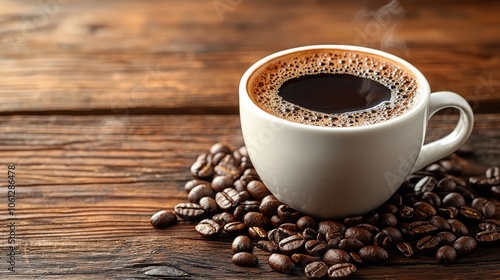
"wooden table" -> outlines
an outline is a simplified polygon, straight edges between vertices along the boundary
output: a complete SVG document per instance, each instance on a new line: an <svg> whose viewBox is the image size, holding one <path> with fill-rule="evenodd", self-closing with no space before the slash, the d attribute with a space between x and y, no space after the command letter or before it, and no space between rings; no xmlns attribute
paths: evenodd
<svg viewBox="0 0 500 280"><path fill-rule="evenodd" d="M0 190L1 255L0 279L154 279L156 274L171 279L181 277L197 279L298 279L304 277L283 275L272 271L263 252L256 252L261 262L256 268L237 267L231 263L230 239L205 240L195 231L193 223L182 223L166 230L154 230L148 219L159 209L172 209L177 203L187 201L183 183L191 179L189 167L198 155L218 141L236 147L243 145L239 124L237 90L240 76L255 61L270 53L295 46L326 43L356 44L381 49L398 55L412 63L426 75L434 91L447 90L458 92L469 101L476 115L475 128L469 142L476 152L465 164L464 176L481 174L490 165L500 165L500 22L498 1L388 1L278 1L250 0L116 1L45 0L41 1L1 1L0 6L0 161L4 176ZM500 254L497 248L482 248L452 265L440 265L431 257L422 256L406 259L393 256L385 265L360 267L356 276L365 279L419 278L424 279L500 279ZM449 132L457 118L448 111L433 118L428 138L436 138ZM15 166L15 205L7 205L8 166ZM15 272L9 271L9 242L16 241ZM14 238L9 225L15 223Z"/></svg>

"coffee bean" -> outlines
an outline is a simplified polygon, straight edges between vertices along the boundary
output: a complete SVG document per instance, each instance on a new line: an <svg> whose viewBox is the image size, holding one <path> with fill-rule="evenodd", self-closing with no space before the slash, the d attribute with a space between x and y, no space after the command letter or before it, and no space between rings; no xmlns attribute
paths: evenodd
<svg viewBox="0 0 500 280"><path fill-rule="evenodd" d="M292 259L288 256L283 254L274 253L270 255L268 262L271 268L276 271L281 273L288 274L294 274L296 269L295 265Z"/></svg>
<svg viewBox="0 0 500 280"><path fill-rule="evenodd" d="M479 223L479 228L484 231L500 231L500 220L494 219L486 219Z"/></svg>
<svg viewBox="0 0 500 280"><path fill-rule="evenodd" d="M399 210L399 208L393 204L391 203L384 203L379 209L379 210L382 214L391 213L389 214L394 214L398 212Z"/></svg>
<svg viewBox="0 0 500 280"><path fill-rule="evenodd" d="M259 240L257 244L257 247L263 250L271 253L275 253L278 252L278 247L274 244L271 242L267 240Z"/></svg>
<svg viewBox="0 0 500 280"><path fill-rule="evenodd" d="M460 186L458 187L457 187L456 191L461 194L464 198L466 202L466 203L470 203L476 198L474 194L468 189L470 188Z"/></svg>
<svg viewBox="0 0 500 280"><path fill-rule="evenodd" d="M500 185L498 186L492 186L490 190L492 195L494 196L492 197L496 197L495 198L500 200Z"/></svg>
<svg viewBox="0 0 500 280"><path fill-rule="evenodd" d="M362 242L357 239L351 238L343 238L345 239L341 239L339 243L338 248L347 252L358 252L364 245Z"/></svg>
<svg viewBox="0 0 500 280"><path fill-rule="evenodd" d="M377 264L385 262L389 257L387 251L383 248L379 246L374 245L370 245L364 247L360 249L358 253L361 258L365 261L370 263Z"/></svg>
<svg viewBox="0 0 500 280"><path fill-rule="evenodd" d="M214 177L211 183L211 186L214 191L219 192L224 190L224 189L233 187L234 181L234 180L232 177L228 176L217 176L215 177Z"/></svg>
<svg viewBox="0 0 500 280"><path fill-rule="evenodd" d="M373 235L374 235L380 231L380 229L376 226L372 224L362 223L363 224L358 224L357 227L359 227L363 228L367 230Z"/></svg>
<svg viewBox="0 0 500 280"><path fill-rule="evenodd" d="M221 212L223 213L216 214L211 218L222 226L224 226L229 223L237 221L237 220L232 213L226 212Z"/></svg>
<svg viewBox="0 0 500 280"><path fill-rule="evenodd" d="M477 247L477 242L473 237L467 236L461 236L453 243L453 247L461 257L466 256L473 252Z"/></svg>
<svg viewBox="0 0 500 280"><path fill-rule="evenodd" d="M345 238L352 238L357 239L363 243L364 245L368 245L372 243L373 235L371 232L364 228L359 226L355 226L347 229L344 234Z"/></svg>
<svg viewBox="0 0 500 280"><path fill-rule="evenodd" d="M198 157L198 158L192 165L190 169L192 175L197 179L203 179L212 177L212 176L214 169L209 159L209 155L207 154L203 154Z"/></svg>
<svg viewBox="0 0 500 280"><path fill-rule="evenodd" d="M276 245L278 245L281 241L282 240L294 234L292 233L291 233L281 228L274 228L268 232L268 240L272 242Z"/></svg>
<svg viewBox="0 0 500 280"><path fill-rule="evenodd" d="M386 233L388 237L390 237L393 242L395 243L399 242L403 240L403 236L401 232L401 231L396 228L392 227L388 227L384 228L380 231Z"/></svg>
<svg viewBox="0 0 500 280"><path fill-rule="evenodd" d="M244 215L243 220L246 226L251 227L263 227L261 228L267 229L271 227L271 223L268 217L259 212L249 212Z"/></svg>
<svg viewBox="0 0 500 280"><path fill-rule="evenodd" d="M304 247L306 252L311 255L315 256L319 256L324 254L328 248L326 244L321 242L317 240L308 240L307 242L306 240Z"/></svg>
<svg viewBox="0 0 500 280"><path fill-rule="evenodd" d="M194 179L189 181L184 185L184 190L189 193L193 188L199 185L203 184L210 185L210 182L206 181L207 180Z"/></svg>
<svg viewBox="0 0 500 280"><path fill-rule="evenodd" d="M417 221L409 224L408 229L410 235L416 237L431 234L437 231L438 229L439 228L433 225L428 221Z"/></svg>
<svg viewBox="0 0 500 280"><path fill-rule="evenodd" d="M373 242L373 246L374 245L380 246L386 248L391 248L395 243L390 236L388 236L385 232L381 231L375 235Z"/></svg>
<svg viewBox="0 0 500 280"><path fill-rule="evenodd" d="M291 236L287 237L279 242L278 247L281 252L285 254L290 255L294 253L297 253L304 249L304 246L306 242L304 238L300 235L296 234Z"/></svg>
<svg viewBox="0 0 500 280"><path fill-rule="evenodd" d="M250 254L253 250L252 242L250 238L244 235L239 235L241 236L238 236L233 240L231 248L232 248L233 253L244 252L250 252Z"/></svg>
<svg viewBox="0 0 500 280"><path fill-rule="evenodd" d="M391 213L384 213L380 216L379 225L382 227L393 227L397 225L398 221L395 215Z"/></svg>
<svg viewBox="0 0 500 280"><path fill-rule="evenodd" d="M369 224L374 225L378 222L379 218L379 213L375 212L368 216L364 222L364 224Z"/></svg>
<svg viewBox="0 0 500 280"><path fill-rule="evenodd" d="M473 187L475 189L479 191L486 191L490 190L492 186L499 186L500 184L500 178L490 178L474 177L470 177L469 180L469 185Z"/></svg>
<svg viewBox="0 0 500 280"><path fill-rule="evenodd" d="M445 177L438 182L435 189L435 192L442 192L444 193L455 192L455 191L457 187L457 183L454 179L449 177Z"/></svg>
<svg viewBox="0 0 500 280"><path fill-rule="evenodd" d="M283 204L278 207L277 214L283 222L288 222L295 223L300 217L301 215L302 214L291 207L290 207L284 204Z"/></svg>
<svg viewBox="0 0 500 280"><path fill-rule="evenodd" d="M403 205L403 200L401 195L397 193L393 195L392 195L390 199L388 201L392 204L399 208L400 207Z"/></svg>
<svg viewBox="0 0 500 280"><path fill-rule="evenodd" d="M293 234L297 233L301 230L300 229L297 224L293 223L283 223L278 227L284 229L288 231Z"/></svg>
<svg viewBox="0 0 500 280"><path fill-rule="evenodd" d="M239 191L238 194L239 194L240 202L243 202L248 201L252 198L250 194L246 191Z"/></svg>
<svg viewBox="0 0 500 280"><path fill-rule="evenodd" d="M210 185L205 184L201 184L196 186L189 192L188 196L188 200L193 203L199 203L199 200L203 197L211 197L214 195L214 191L211 187Z"/></svg>
<svg viewBox="0 0 500 280"><path fill-rule="evenodd" d="M175 213L180 217L183 219L188 220L197 220L201 218L205 213L205 212L200 206L200 205L193 203L178 203L174 208Z"/></svg>
<svg viewBox="0 0 500 280"><path fill-rule="evenodd" d="M323 261L329 266L331 266L335 264L344 263L350 262L350 256L346 251L339 249L328 249L323 256Z"/></svg>
<svg viewBox="0 0 500 280"><path fill-rule="evenodd" d="M452 159L448 160L441 160L439 161L439 165L442 166L445 172L445 174L459 175L462 171L462 167L461 166L457 161Z"/></svg>
<svg viewBox="0 0 500 280"><path fill-rule="evenodd" d="M256 240L262 240L267 239L268 233L264 228L260 227L249 227L248 229L248 233L250 236L252 238Z"/></svg>
<svg viewBox="0 0 500 280"><path fill-rule="evenodd" d="M398 242L396 245L397 249L406 257L411 257L414 253L414 251L411 245L407 242Z"/></svg>
<svg viewBox="0 0 500 280"><path fill-rule="evenodd" d="M214 198L210 197L203 197L199 200L199 204L200 206L206 213L213 214L217 213L219 209L217 204Z"/></svg>
<svg viewBox="0 0 500 280"><path fill-rule="evenodd" d="M272 223L273 227L279 227L283 222L279 216L277 215L273 215L273 217L272 215L270 219L271 221L271 225Z"/></svg>
<svg viewBox="0 0 500 280"><path fill-rule="evenodd" d="M253 180L247 184L247 190L251 195L253 197L258 200L262 200L266 196L271 194L269 190L267 188L262 182L257 180Z"/></svg>
<svg viewBox="0 0 500 280"><path fill-rule="evenodd" d="M233 222L230 222L225 224L223 228L226 233L232 236L237 236L245 233L246 229L246 225L243 222L237 221Z"/></svg>
<svg viewBox="0 0 500 280"><path fill-rule="evenodd" d="M447 221L447 220L440 216L433 216L429 221L432 225L436 226L439 230L444 231L449 231L451 228L450 224Z"/></svg>
<svg viewBox="0 0 500 280"><path fill-rule="evenodd" d="M315 262L313 262L309 264L304 268L304 272L305 276L309 279L319 279L323 278L328 275L328 271L329 269L327 265L323 262L319 261Z"/></svg>
<svg viewBox="0 0 500 280"><path fill-rule="evenodd" d="M426 220L433 216L435 216L437 213L436 209L431 205L425 202L421 201L419 201L413 205L414 210L413 215L414 219L419 220Z"/></svg>
<svg viewBox="0 0 500 280"><path fill-rule="evenodd" d="M433 191L437 184L437 180L432 176L426 176L422 178L415 184L414 189L415 192L422 192Z"/></svg>
<svg viewBox="0 0 500 280"><path fill-rule="evenodd" d="M456 219L449 219L447 220L450 225L451 229L451 232L455 234L460 236L467 235L468 233L468 229L465 225L465 224L460 221Z"/></svg>
<svg viewBox="0 0 500 280"><path fill-rule="evenodd" d="M457 238L456 235L451 232L447 231L442 231L444 232L439 232L436 236L439 240L439 244L442 245L453 245L453 244Z"/></svg>
<svg viewBox="0 0 500 280"><path fill-rule="evenodd" d="M489 245L487 246L494 245L498 245L500 242L500 232L496 231L481 231L483 232L478 232L476 235L476 239L480 244L485 245Z"/></svg>
<svg viewBox="0 0 500 280"><path fill-rule="evenodd" d="M215 154L221 152L225 154L227 154L231 153L231 150L229 146L225 144L221 143L217 143L213 145L212 145L210 149L209 150L210 154L214 155Z"/></svg>
<svg viewBox="0 0 500 280"><path fill-rule="evenodd" d="M483 214L478 210L474 208L467 206L466 207L465 205L460 207L459 212L460 216L462 217L464 221L469 221L478 223L479 222L483 219Z"/></svg>
<svg viewBox="0 0 500 280"><path fill-rule="evenodd" d="M351 257L352 263L358 264L362 264L363 262L363 260L357 253L353 252L349 252L349 254Z"/></svg>
<svg viewBox="0 0 500 280"><path fill-rule="evenodd" d="M363 216L359 215L357 216L356 216L344 218L343 223L346 227L350 227L355 226L363 222Z"/></svg>
<svg viewBox="0 0 500 280"><path fill-rule="evenodd" d="M472 201L471 206L476 209L481 213L484 218L490 218L494 217L496 210L496 206L494 202L486 198L481 197L477 197L479 198L476 198Z"/></svg>
<svg viewBox="0 0 500 280"><path fill-rule="evenodd" d="M411 219L413 218L413 214L414 210L413 208L405 205L404 205L399 209L398 216L401 220L402 219L406 220Z"/></svg>
<svg viewBox="0 0 500 280"><path fill-rule="evenodd" d="M258 212L259 210L260 202L258 201L253 200L249 200L247 201L240 201L239 205L236 207L233 213L236 218L236 219L241 220L244 215L250 212Z"/></svg>
<svg viewBox="0 0 500 280"><path fill-rule="evenodd" d="M448 219L452 219L456 218L459 212L459 211L456 207L450 206L445 208L440 208L438 209L439 215L443 217Z"/></svg>
<svg viewBox="0 0 500 280"><path fill-rule="evenodd" d="M239 252L235 254L234 254L232 258L232 262L235 264L240 266L251 267L257 266L258 262L258 258L254 255L252 253L246 252Z"/></svg>
<svg viewBox="0 0 500 280"><path fill-rule="evenodd" d="M274 196L270 195L268 196L267 196L262 200L260 205L259 207L259 211L265 215L269 217L273 217L272 216L277 214L277 210L278 208L281 204ZM271 197L273 198L264 199L267 197Z"/></svg>
<svg viewBox="0 0 500 280"><path fill-rule="evenodd" d="M196 231L201 235L204 237L212 238L217 236L221 233L222 228L218 223L211 219L205 219L201 221L195 226Z"/></svg>
<svg viewBox="0 0 500 280"><path fill-rule="evenodd" d="M304 230L307 228L309 228L313 229L317 228L318 224L317 220L310 216L303 216L299 218L296 223L299 228L299 229Z"/></svg>
<svg viewBox="0 0 500 280"><path fill-rule="evenodd" d="M220 209L225 210L229 210L237 206L240 200L239 193L235 189L231 188L227 188L222 191L223 192L218 192L215 197L215 199Z"/></svg>
<svg viewBox="0 0 500 280"><path fill-rule="evenodd" d="M313 229L311 228L307 228L302 232L302 236L307 240L311 240L315 239L318 233Z"/></svg>
<svg viewBox="0 0 500 280"><path fill-rule="evenodd" d="M336 264L332 266L328 269L328 277L331 279L346 279L348 278L355 273L357 269L355 265L350 263L339 263L341 264Z"/></svg>
<svg viewBox="0 0 500 280"><path fill-rule="evenodd" d="M437 237L428 235L417 241L416 248L420 251L424 253L426 253L435 252L439 247L440 240Z"/></svg>
<svg viewBox="0 0 500 280"><path fill-rule="evenodd" d="M323 220L325 221L320 221L318 224L318 233L326 234L329 231L344 233L346 229L346 226L340 222L328 220Z"/></svg>
<svg viewBox="0 0 500 280"><path fill-rule="evenodd" d="M499 179L500 177L500 168L497 166L492 166L487 169L485 173L485 177L489 179Z"/></svg>
<svg viewBox="0 0 500 280"><path fill-rule="evenodd" d="M306 254L296 253L291 256L291 257L294 263L299 266L304 267L308 265L310 263L318 261L321 261L321 258L318 256L313 256Z"/></svg>
<svg viewBox="0 0 500 280"><path fill-rule="evenodd" d="M436 252L435 256L437 261L442 264L447 264L452 263L456 260L457 256L457 252L453 247L446 245L441 247L436 251Z"/></svg>
<svg viewBox="0 0 500 280"><path fill-rule="evenodd" d="M439 164L438 163L434 163L432 164L431 164L425 168L425 171L428 171L434 174L436 177L441 178L445 176L446 172L445 168Z"/></svg>
<svg viewBox="0 0 500 280"><path fill-rule="evenodd" d="M421 200L431 205L436 209L440 207L442 202L440 196L433 192L423 192Z"/></svg>
<svg viewBox="0 0 500 280"><path fill-rule="evenodd" d="M161 210L152 215L150 221L153 227L157 229L163 229L173 225L177 223L177 216L174 212L167 210Z"/></svg>
<svg viewBox="0 0 500 280"><path fill-rule="evenodd" d="M451 206L458 208L465 205L465 199L460 193L456 192L451 192L445 196L442 200L442 204L444 207Z"/></svg>

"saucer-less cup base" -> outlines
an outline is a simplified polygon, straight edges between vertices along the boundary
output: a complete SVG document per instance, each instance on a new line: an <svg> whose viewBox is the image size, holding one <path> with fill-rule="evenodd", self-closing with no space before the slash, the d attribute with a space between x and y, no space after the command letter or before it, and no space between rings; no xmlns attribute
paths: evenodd
<svg viewBox="0 0 500 280"><path fill-rule="evenodd" d="M455 151L466 141L472 131L473 123L472 109L463 98L453 92L439 92L431 94L429 84L423 75L409 63L395 56L379 51L362 47L338 45L319 45L296 48L275 53L257 62L247 70L240 81L239 94L241 127L245 144L252 162L257 172L270 191L282 202L305 214L321 218L338 218L366 213L378 207L395 193L407 175ZM375 54L396 62L408 69L417 77L418 93L416 104L402 115L384 122L366 126L352 127L323 127L301 124L281 119L262 110L252 101L247 90L249 79L252 73L267 62L282 55L312 49L343 49ZM428 120L435 112L446 107L459 108L460 116L457 126L448 136L423 146Z"/></svg>

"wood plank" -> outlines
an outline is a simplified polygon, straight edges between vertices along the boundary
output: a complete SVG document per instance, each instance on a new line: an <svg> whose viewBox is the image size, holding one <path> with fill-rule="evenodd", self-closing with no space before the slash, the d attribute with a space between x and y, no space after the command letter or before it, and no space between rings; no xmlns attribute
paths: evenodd
<svg viewBox="0 0 500 280"><path fill-rule="evenodd" d="M482 1L478 3L467 1L444 1L437 6L433 1L376 1L368 3L364 1L315 1L308 5L286 1L243 1L219 17L211 1L149 1L147 5L139 1L75 1L56 0L47 2L5 1L0 16L0 73L2 77L0 113L91 114L111 113L117 110L126 110L130 113L236 113L238 82L244 71L253 63L266 55L279 50L302 45L329 43L355 44L382 49L401 56L417 66L428 78L433 90L453 90L468 99L478 112L498 112L500 103L498 55L500 51L500 19L492 12L500 8L499 1Z"/></svg>
<svg viewBox="0 0 500 280"><path fill-rule="evenodd" d="M288 276L273 272L267 263L267 254L256 249L260 264L255 268L242 268L231 264L230 238L224 236L216 240L206 240L196 233L193 223L184 222L166 230L154 230L149 223L150 215L161 209L172 209L177 203L186 201L186 194L183 190L184 183L191 178L189 167L198 154L208 150L211 145L219 141L237 147L243 144L237 116L188 116L184 115L162 116L117 115L113 116L3 116L0 127L0 149L2 153L2 167L9 163L16 164L17 187L16 234L21 254L17 260L15 278L6 270L0 271L0 279L24 279L33 277L74 279L111 278L148 279L150 273L198 279L229 279L240 278L263 279L302 279L302 276ZM421 256L408 259L399 258L394 251L386 264L378 266L361 266L356 276L361 278L384 279L406 275L411 279L424 275L429 278L446 277L475 277L478 271L485 271L484 280L500 276L497 268L500 260L497 247L477 249L471 256L459 259L456 264L448 266L438 265L432 257ZM464 171L468 174L478 174L491 165L500 165L500 136L498 115L477 115L476 126L470 141L476 152L475 156L469 159ZM450 130L457 117L453 115L440 115L432 119L431 129L439 132L429 134L429 138L436 138ZM8 215L2 210L0 220L5 221ZM3 241L0 246L4 249L6 245Z"/></svg>

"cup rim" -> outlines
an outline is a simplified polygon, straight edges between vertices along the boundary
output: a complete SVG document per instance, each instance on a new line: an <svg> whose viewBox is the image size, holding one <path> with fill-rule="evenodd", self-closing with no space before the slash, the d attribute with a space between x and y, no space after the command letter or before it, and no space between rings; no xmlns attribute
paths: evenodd
<svg viewBox="0 0 500 280"><path fill-rule="evenodd" d="M395 55L376 49L365 47L352 45L330 44L323 44L321 45L311 45L292 48L287 49L273 53L262 58L249 67L245 72L240 80L239 89L240 107L244 105L252 107L253 111L257 112L262 116L273 121L286 125L304 129L319 130L345 130L354 131L361 130L376 129L392 125L406 120L413 117L425 107L427 106L430 98L430 86L426 78L417 68L407 61ZM357 51L380 56L403 66L408 70L416 77L419 91L417 98L414 105L402 114L393 118L375 124L356 126L332 127L311 125L295 122L281 118L267 112L258 106L251 98L247 88L248 82L253 73L270 61L283 56L296 52L315 50L316 49L327 49L338 50Z"/></svg>

